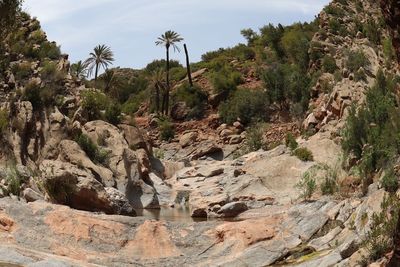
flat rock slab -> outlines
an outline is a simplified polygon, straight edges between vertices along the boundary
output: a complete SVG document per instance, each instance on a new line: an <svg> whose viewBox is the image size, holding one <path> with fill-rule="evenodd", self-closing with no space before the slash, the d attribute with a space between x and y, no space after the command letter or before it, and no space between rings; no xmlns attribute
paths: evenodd
<svg viewBox="0 0 400 267"><path fill-rule="evenodd" d="M113 215L106 215L74 210L65 206L55 205L39 201L27 204L3 197L0 201L0 221L7 221L9 226L0 228L0 261L21 264L37 264L31 266L90 266L94 264L102 266L134 266L139 265L150 266L207 265L236 266L237 262L243 262L250 266L264 266L274 263L300 244L323 226L326 215L323 208L330 204L325 201L298 205L292 208L281 206L280 209L261 210L261 217L234 222L211 221L198 223L188 222L173 222L146 220L141 217L128 217ZM13 249L4 248L4 244ZM314 220L309 216L314 215ZM28 255L25 251L30 251Z"/></svg>

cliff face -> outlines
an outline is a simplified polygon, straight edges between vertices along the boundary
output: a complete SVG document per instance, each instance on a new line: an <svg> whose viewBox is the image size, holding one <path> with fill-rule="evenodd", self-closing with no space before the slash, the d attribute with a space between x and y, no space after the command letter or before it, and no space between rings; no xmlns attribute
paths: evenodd
<svg viewBox="0 0 400 267"><path fill-rule="evenodd" d="M390 27L393 40L393 44L396 50L398 60L400 61L400 1L396 0L380 0L381 4L382 12L385 18L387 25Z"/></svg>

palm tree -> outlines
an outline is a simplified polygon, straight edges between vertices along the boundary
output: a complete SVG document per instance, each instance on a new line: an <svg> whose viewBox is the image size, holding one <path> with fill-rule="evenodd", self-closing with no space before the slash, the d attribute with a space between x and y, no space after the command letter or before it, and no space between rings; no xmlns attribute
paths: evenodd
<svg viewBox="0 0 400 267"><path fill-rule="evenodd" d="M156 113L159 113L160 109L160 96L162 91L163 96L166 94L165 85L164 73L165 72L160 69L158 69L153 72L151 77L149 87L153 90L155 105L155 109ZM161 110L164 111L165 109L165 97L163 97L163 99Z"/></svg>
<svg viewBox="0 0 400 267"><path fill-rule="evenodd" d="M76 77L80 79L82 79L86 77L88 73L88 65L86 62L82 62L81 60L71 66L71 74Z"/></svg>
<svg viewBox="0 0 400 267"><path fill-rule="evenodd" d="M103 82L104 84L104 89L105 93L109 94L114 98L120 100L120 95L119 90L121 85L121 81L119 77L115 74L114 70L109 70L107 69L104 74L99 77Z"/></svg>
<svg viewBox="0 0 400 267"><path fill-rule="evenodd" d="M169 105L169 93L170 89L169 72L170 67L169 64L169 49L171 46L175 49L173 50L179 52L180 50L176 43L183 41L183 38L177 33L173 31L169 30L170 31L167 31L159 37L157 41L155 42L157 46L164 46L166 49L166 83L167 89L165 102L166 106L164 112L167 116L168 113Z"/></svg>
<svg viewBox="0 0 400 267"><path fill-rule="evenodd" d="M94 50L90 55L90 57L84 62L88 65L89 71L89 76L92 72L94 68L95 70L95 83L96 83L98 75L99 68L102 67L106 70L109 65L111 65L114 60L114 55L110 48L111 47L109 47L105 45L99 45L94 48Z"/></svg>

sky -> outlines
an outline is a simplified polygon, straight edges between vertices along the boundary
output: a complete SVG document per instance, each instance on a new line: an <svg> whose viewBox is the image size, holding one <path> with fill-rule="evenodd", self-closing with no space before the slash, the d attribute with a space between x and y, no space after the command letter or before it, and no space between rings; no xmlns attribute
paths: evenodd
<svg viewBox="0 0 400 267"><path fill-rule="evenodd" d="M231 47L239 43L246 43L240 33L240 29L249 28L256 30L269 23L287 25L300 21L311 21L330 0L25 0L23 9L39 19L50 41L56 41L63 52L69 54L71 63L81 60L85 60L96 45L103 44L110 46L115 55L114 66L137 68L142 68L155 59L165 58L165 49L155 46L156 38L169 29L177 32L184 38L189 50L190 62L197 62L205 52L216 50L221 47ZM172 54L171 58L184 62L184 52Z"/></svg>

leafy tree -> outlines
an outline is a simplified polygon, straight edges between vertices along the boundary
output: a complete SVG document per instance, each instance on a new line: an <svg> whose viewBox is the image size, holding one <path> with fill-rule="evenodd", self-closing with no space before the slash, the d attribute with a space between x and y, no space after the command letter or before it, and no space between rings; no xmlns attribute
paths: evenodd
<svg viewBox="0 0 400 267"><path fill-rule="evenodd" d="M238 89L228 100L220 105L219 109L219 113L223 121L230 124L234 122L239 118L245 124L258 120L263 121L267 118L267 108L266 97L264 92L260 90L254 90L250 91L245 89Z"/></svg>
<svg viewBox="0 0 400 267"><path fill-rule="evenodd" d="M354 73L360 69L360 68L364 68L370 64L370 62L362 50L357 50L359 51L353 51L349 52L348 57L346 64L349 70Z"/></svg>
<svg viewBox="0 0 400 267"><path fill-rule="evenodd" d="M272 24L270 24L265 26L260 29L261 35L261 39L263 43L263 45L267 45L275 51L278 57L279 58L283 58L285 54L281 44L281 40L285 31L285 28L280 24L276 27Z"/></svg>
<svg viewBox="0 0 400 267"><path fill-rule="evenodd" d="M145 68L146 71L150 73L152 73L160 69L164 71L165 71L166 64L166 60L164 59L160 59L162 60L155 60L148 64L147 65ZM173 68L180 67L184 67L176 60L172 60L170 59L169 65L171 69Z"/></svg>
<svg viewBox="0 0 400 267"><path fill-rule="evenodd" d="M95 70L95 82L97 82L98 72L99 72L99 68L102 67L106 70L110 64L114 61L114 55L112 51L109 46L103 45L99 45L94 48L94 51L90 53L90 57L85 61L89 69L89 76L92 72L94 68Z"/></svg>
<svg viewBox="0 0 400 267"><path fill-rule="evenodd" d="M262 74L262 78L265 84L267 91L267 96L270 102L278 104L281 110L288 109L291 105L289 104L298 104L302 114L307 108L310 95L309 90L311 81L307 74L297 65L282 64L278 64L265 71Z"/></svg>
<svg viewBox="0 0 400 267"><path fill-rule="evenodd" d="M82 108L87 112L89 121L94 120L101 119L102 117L101 111L106 109L109 104L109 100L106 95L96 91L87 91L83 93L83 95Z"/></svg>
<svg viewBox="0 0 400 267"><path fill-rule="evenodd" d="M207 96L197 84L192 86L186 82L181 86L177 89L174 95L174 99L177 101L181 101L185 102L187 106L191 109L187 117L189 119L196 118L200 118L203 116L204 110L206 106L207 100Z"/></svg>
<svg viewBox="0 0 400 267"><path fill-rule="evenodd" d="M15 25L17 19L17 15L20 11L23 0L4 0L0 1L0 36L2 39L12 30Z"/></svg>
<svg viewBox="0 0 400 267"><path fill-rule="evenodd" d="M286 54L291 61L292 62L298 64L302 69L306 70L308 66L309 60L308 50L309 48L309 41L305 32L300 28L294 28L290 30L285 32L282 38L282 45L284 49Z"/></svg>
<svg viewBox="0 0 400 267"><path fill-rule="evenodd" d="M393 93L396 84L398 80L384 74L383 71L379 71L376 80L376 84L366 92L366 104L358 110L354 107L351 110L344 129L342 147L346 155L353 155L358 161L363 177L363 187L365 190L372 181L372 177L374 172L380 169L389 169L396 157L400 151L400 121L397 115L399 110L397 101Z"/></svg>
<svg viewBox="0 0 400 267"><path fill-rule="evenodd" d="M241 35L247 40L248 44L248 45L252 45L254 41L258 38L258 36L256 32L250 28L246 29L241 30Z"/></svg>
<svg viewBox="0 0 400 267"><path fill-rule="evenodd" d="M169 50L171 46L174 48L174 51L180 51L179 47L176 44L184 40L183 39L178 33L170 30L168 31L167 31L159 37L157 41L155 42L157 46L164 46L166 49L166 86L167 88L165 96L163 100L165 103L163 112L167 115L169 110L169 99L170 83L170 79L169 75L170 67Z"/></svg>

